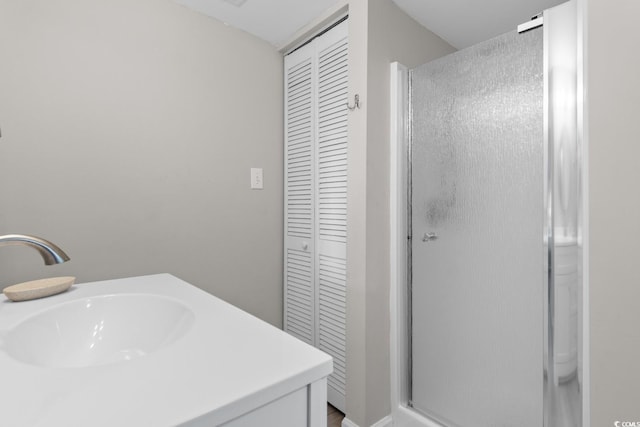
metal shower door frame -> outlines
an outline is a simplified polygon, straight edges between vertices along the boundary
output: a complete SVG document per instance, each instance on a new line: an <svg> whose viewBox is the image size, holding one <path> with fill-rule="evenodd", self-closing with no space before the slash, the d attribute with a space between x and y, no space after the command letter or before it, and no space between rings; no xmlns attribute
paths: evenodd
<svg viewBox="0 0 640 427"><path fill-rule="evenodd" d="M558 7L545 11L547 15L551 12L549 25L545 25L545 69L544 140L545 152L545 211L547 215L545 243L544 249L548 255L549 303L547 309L548 327L546 359L551 369L545 374L554 379L554 330L553 307L555 302L554 275L554 188L548 183L554 180L554 168L547 167L553 160L553 123L549 122L549 82L548 78L551 65L549 54L550 24L557 35L563 26L565 34L558 36L573 39L572 45L565 44L564 48L573 49L574 60L576 113L575 134L578 164L576 174L577 185L578 273L580 284L578 331L578 350L580 357L577 374L580 379L580 393L574 396L581 411L581 427L590 427L589 403L590 399L589 353L588 230L588 192L588 170L586 122L586 99L584 87L586 42L584 37L586 8L583 0L573 0ZM412 410L407 403L410 397L410 336L406 333L410 326L409 296L405 285L410 278L410 267L407 263L410 255L407 243L410 227L408 204L411 199L408 178L410 171L410 152L409 69L396 61L390 65L390 154L390 217L391 221L390 240L391 266L390 270L391 290L390 306L391 314L391 385L392 415L395 425L406 427L439 427L439 425ZM544 427L560 427L556 406L558 381L546 381L544 408ZM555 20L573 19L569 26L554 25Z"/></svg>

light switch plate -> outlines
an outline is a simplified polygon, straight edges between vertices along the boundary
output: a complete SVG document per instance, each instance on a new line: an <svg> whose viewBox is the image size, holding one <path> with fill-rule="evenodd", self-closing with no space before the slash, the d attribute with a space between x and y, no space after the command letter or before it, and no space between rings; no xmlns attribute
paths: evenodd
<svg viewBox="0 0 640 427"><path fill-rule="evenodd" d="M261 168L251 168L251 189L263 189L263 169Z"/></svg>

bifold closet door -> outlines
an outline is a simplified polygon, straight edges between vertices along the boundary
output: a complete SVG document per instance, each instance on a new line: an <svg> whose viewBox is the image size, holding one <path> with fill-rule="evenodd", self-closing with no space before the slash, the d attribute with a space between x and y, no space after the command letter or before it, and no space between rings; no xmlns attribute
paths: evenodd
<svg viewBox="0 0 640 427"><path fill-rule="evenodd" d="M311 49L303 48L285 57L285 191L284 282L284 330L309 344L315 345L316 312L315 303L315 234L314 183L315 165L315 74L316 62Z"/></svg>
<svg viewBox="0 0 640 427"><path fill-rule="evenodd" d="M347 23L346 21L316 40L317 62L317 102L316 187L316 281L318 288L318 310L317 347L334 357L334 372L328 379L328 397L330 402L340 410L345 411L346 370L346 292L347 180L348 64Z"/></svg>
<svg viewBox="0 0 640 427"><path fill-rule="evenodd" d="M346 20L285 58L285 323L286 331L330 354L334 360L334 373L328 378L328 400L339 409L345 411L346 365L346 248L347 165L348 29Z"/></svg>

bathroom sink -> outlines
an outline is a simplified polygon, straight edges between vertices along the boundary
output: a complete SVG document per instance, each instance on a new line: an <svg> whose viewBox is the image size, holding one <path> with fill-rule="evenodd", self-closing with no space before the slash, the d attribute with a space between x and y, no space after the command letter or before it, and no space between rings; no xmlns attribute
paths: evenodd
<svg viewBox="0 0 640 427"><path fill-rule="evenodd" d="M28 318L9 330L5 338L4 348L8 355L21 362L33 365L60 368L71 368L97 366L121 362L142 357L170 345L184 335L191 328L195 317L193 313L186 305L175 299L151 294L119 294L91 297L59 304Z"/></svg>
<svg viewBox="0 0 640 427"><path fill-rule="evenodd" d="M326 401L327 377L332 371L332 357L273 326L168 273L77 284L71 290L51 297L13 303L0 293L0 426L38 426L57 427L80 426L102 427L235 426L307 425L307 420L321 419L322 402Z"/></svg>

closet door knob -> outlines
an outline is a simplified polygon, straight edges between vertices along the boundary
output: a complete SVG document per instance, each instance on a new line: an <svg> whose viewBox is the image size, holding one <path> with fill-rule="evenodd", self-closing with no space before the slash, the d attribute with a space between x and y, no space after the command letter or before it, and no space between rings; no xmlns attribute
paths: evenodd
<svg viewBox="0 0 640 427"><path fill-rule="evenodd" d="M307 251L309 246L307 242L302 242L302 249L306 251L306 249Z"/></svg>

